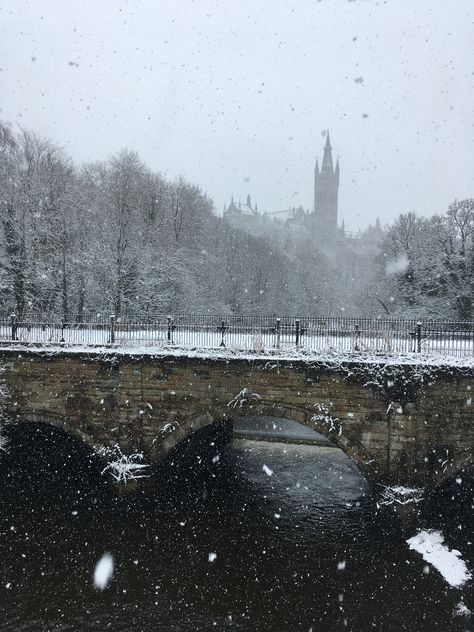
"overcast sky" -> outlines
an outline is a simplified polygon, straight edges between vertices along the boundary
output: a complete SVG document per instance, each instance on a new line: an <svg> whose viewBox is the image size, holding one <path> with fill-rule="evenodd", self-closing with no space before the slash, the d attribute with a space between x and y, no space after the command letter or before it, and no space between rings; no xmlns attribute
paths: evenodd
<svg viewBox="0 0 474 632"><path fill-rule="evenodd" d="M323 130L330 128L334 159L339 154L341 166L339 217L351 231L375 221L376 216L388 223L400 213L414 210L422 214L443 213L454 198L474 197L474 2L470 0L321 0L223 0L216 2L208 0L3 0L0 4L0 119L30 128L60 144L78 162L103 159L123 147L135 148L150 167L171 177L182 175L204 189L214 200L218 213L233 193L237 201L250 193L261 210L274 211L300 205L312 209L314 161L323 154Z"/></svg>

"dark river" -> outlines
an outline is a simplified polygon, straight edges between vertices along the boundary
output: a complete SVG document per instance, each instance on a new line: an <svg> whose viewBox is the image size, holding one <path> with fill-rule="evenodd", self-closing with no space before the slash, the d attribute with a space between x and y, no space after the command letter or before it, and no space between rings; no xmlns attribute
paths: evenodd
<svg viewBox="0 0 474 632"><path fill-rule="evenodd" d="M377 518L365 481L343 453L335 448L235 439L223 449L209 445L208 437L181 447L171 456L166 469L152 473L146 493L118 497L105 489L98 464L59 431L45 432L44 427L11 433L9 451L1 456L0 535L0 631L81 631L85 630L144 631L283 631L330 632L338 630L400 632L473 630L471 616L453 614L460 602L473 611L472 581L457 589L450 587L437 570L427 565L418 553L410 550L397 528ZM449 545L458 549L471 570L474 566L472 500L456 498L448 508L449 493L436 502L430 514L424 517L425 526L441 529ZM94 588L93 577L97 561L107 552L113 557L114 573L106 589Z"/></svg>

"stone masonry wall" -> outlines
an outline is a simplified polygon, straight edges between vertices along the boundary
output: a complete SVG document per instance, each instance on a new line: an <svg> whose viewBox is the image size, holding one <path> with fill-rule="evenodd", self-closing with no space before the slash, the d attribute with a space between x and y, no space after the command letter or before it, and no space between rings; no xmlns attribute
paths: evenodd
<svg viewBox="0 0 474 632"><path fill-rule="evenodd" d="M158 462L181 440L200 427L235 415L262 414L288 417L321 432L347 453L371 482L435 485L473 462L474 432L474 376L472 371L434 369L415 367L389 367L352 363L338 364L256 360L116 355L107 357L64 352L53 355L31 351L2 351L0 359L8 392L7 409L12 422L41 421L62 427L95 447L118 443L124 451L143 450L150 460Z"/></svg>

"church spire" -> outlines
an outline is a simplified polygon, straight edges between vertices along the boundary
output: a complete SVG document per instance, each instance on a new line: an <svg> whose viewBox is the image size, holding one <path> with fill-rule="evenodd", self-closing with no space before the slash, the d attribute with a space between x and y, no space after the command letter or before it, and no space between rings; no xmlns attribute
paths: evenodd
<svg viewBox="0 0 474 632"><path fill-rule="evenodd" d="M332 149L330 141L329 129L326 137L326 141L324 149L324 153L321 171L324 172L333 172Z"/></svg>
<svg viewBox="0 0 474 632"><path fill-rule="evenodd" d="M328 129L326 137L325 150L327 149L331 150L330 137L329 131Z"/></svg>

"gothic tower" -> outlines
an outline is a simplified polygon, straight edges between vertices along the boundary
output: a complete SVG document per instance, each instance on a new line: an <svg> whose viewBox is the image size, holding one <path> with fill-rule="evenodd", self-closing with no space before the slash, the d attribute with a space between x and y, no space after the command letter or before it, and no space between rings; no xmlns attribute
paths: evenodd
<svg viewBox="0 0 474 632"><path fill-rule="evenodd" d="M337 229L338 192L339 182L339 160L333 169L332 150L328 131L326 138L323 160L320 171L316 160L314 186L314 215L316 232L318 237L328 239L335 237Z"/></svg>

